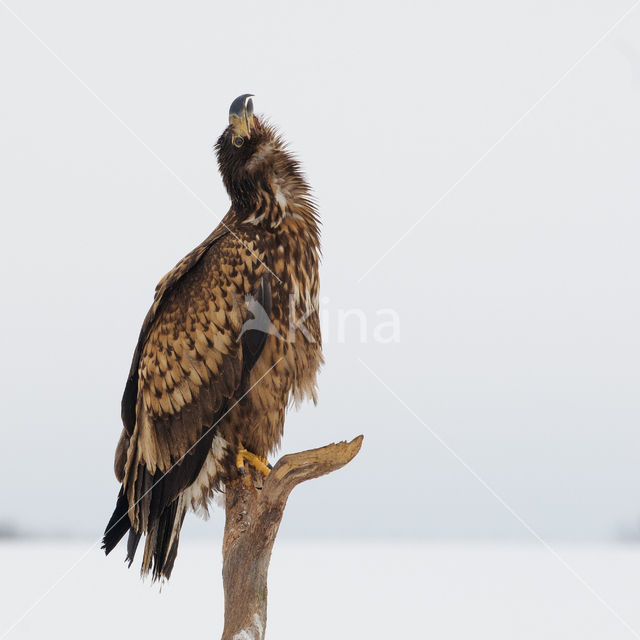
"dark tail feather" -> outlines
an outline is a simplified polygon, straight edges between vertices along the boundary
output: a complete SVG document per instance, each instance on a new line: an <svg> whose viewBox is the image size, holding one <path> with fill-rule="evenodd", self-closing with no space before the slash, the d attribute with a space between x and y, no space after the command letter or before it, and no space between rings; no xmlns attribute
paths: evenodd
<svg viewBox="0 0 640 640"><path fill-rule="evenodd" d="M110 553L129 530L131 526L128 514L128 502L121 489L118 495L116 506L112 516L107 525L104 534L102 545L106 555Z"/></svg>
<svg viewBox="0 0 640 640"><path fill-rule="evenodd" d="M135 555L141 536L141 534L135 531L132 527L129 532L129 535L127 543L127 553L126 562L128 562L128 567L130 567L134 559Z"/></svg>
<svg viewBox="0 0 640 640"><path fill-rule="evenodd" d="M171 574L177 554L180 532L186 512L182 499L178 498L168 505L162 512L159 518L152 526L146 540L141 572L145 574L152 570L153 581L163 578L168 579Z"/></svg>
<svg viewBox="0 0 640 640"><path fill-rule="evenodd" d="M180 533L186 512L182 498L178 497L162 510L159 517L152 522L147 534L141 571L144 576L152 569L153 581L163 578L168 579L171 574L177 554ZM135 531L131 526L128 514L128 501L120 489L115 509L107 526L103 538L102 547L107 555L111 552L125 535L129 531L126 562L131 566L142 534Z"/></svg>

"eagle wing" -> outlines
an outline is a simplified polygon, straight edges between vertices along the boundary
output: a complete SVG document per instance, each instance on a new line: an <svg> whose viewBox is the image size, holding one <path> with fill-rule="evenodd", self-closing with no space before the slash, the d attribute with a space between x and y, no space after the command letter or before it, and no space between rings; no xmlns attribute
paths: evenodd
<svg viewBox="0 0 640 640"><path fill-rule="evenodd" d="M170 271L163 277L156 287L153 303L144 320L134 354L121 405L121 412L125 435L132 436L135 427L138 386L138 372L141 350L160 306L167 292L172 289L175 284L197 264L208 249L223 237L229 233L227 226L221 224L199 245L188 254ZM118 473L118 460L116 460L116 475L121 482L123 471Z"/></svg>
<svg viewBox="0 0 640 640"><path fill-rule="evenodd" d="M242 331L247 312L246 297L251 296L264 306L270 299L270 287L263 253L255 242L222 232L215 233L180 262L158 285L154 302L144 322L123 398L124 447L119 447L121 459L115 463L122 471L123 494L128 504L129 520L137 532L144 532L197 476L209 452L215 431L212 427L231 406L230 402L246 377L246 369L255 363L256 338L248 350Z"/></svg>

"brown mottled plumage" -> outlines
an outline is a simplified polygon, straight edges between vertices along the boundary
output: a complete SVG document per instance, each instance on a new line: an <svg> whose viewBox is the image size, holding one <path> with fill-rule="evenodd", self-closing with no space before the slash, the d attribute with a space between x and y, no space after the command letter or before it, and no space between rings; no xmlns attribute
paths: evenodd
<svg viewBox="0 0 640 640"><path fill-rule="evenodd" d="M175 560L181 526L187 509L206 511L212 493L236 472L235 457L240 446L264 458L280 443L287 404L315 396L316 373L322 361L318 308L319 222L307 185L297 163L274 130L253 115L250 96L241 96L230 107L230 123L216 144L220 172L231 199L231 209L209 237L175 266L158 284L152 307L144 320L122 401L123 431L116 450L115 473L122 485L114 513L105 531L104 548L108 554L128 531L128 558L131 563L141 536L146 535L142 572L153 570L153 578L169 577Z"/></svg>

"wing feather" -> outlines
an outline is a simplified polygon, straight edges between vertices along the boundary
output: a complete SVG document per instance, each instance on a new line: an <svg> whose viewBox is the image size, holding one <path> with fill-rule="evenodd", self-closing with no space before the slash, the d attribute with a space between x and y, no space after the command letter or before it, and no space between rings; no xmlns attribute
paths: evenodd
<svg viewBox="0 0 640 640"><path fill-rule="evenodd" d="M157 285L154 297L154 301L143 323L137 345L134 354L122 402L122 418L125 430L131 435L135 427L137 398L138 394L138 373L141 351L147 337L150 328L167 293L188 273L197 265L208 249L228 234L228 227L220 224L206 239L179 262L170 272L165 275Z"/></svg>
<svg viewBox="0 0 640 640"><path fill-rule="evenodd" d="M247 259L240 240L235 236L222 234L206 241L179 263L158 285L153 305L145 321L123 397L123 423L133 445L128 448L123 483L129 506L129 518L137 531L147 531L150 523L195 479L210 449L214 431L210 427L223 415L246 376L241 331L247 313L245 295L264 287L263 276L266 270L263 265ZM137 381L135 423L131 424L132 381ZM259 253L259 248L253 245L252 250Z"/></svg>

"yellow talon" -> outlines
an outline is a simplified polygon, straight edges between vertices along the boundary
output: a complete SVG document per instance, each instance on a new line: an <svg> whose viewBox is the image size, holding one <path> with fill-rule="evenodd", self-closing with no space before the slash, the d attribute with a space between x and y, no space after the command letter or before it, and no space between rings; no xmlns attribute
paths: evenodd
<svg viewBox="0 0 640 640"><path fill-rule="evenodd" d="M241 476L245 476L246 473L245 468L245 464L248 463L256 469L266 477L271 473L271 467L266 458L260 457L241 446L238 451L236 457L236 466Z"/></svg>

